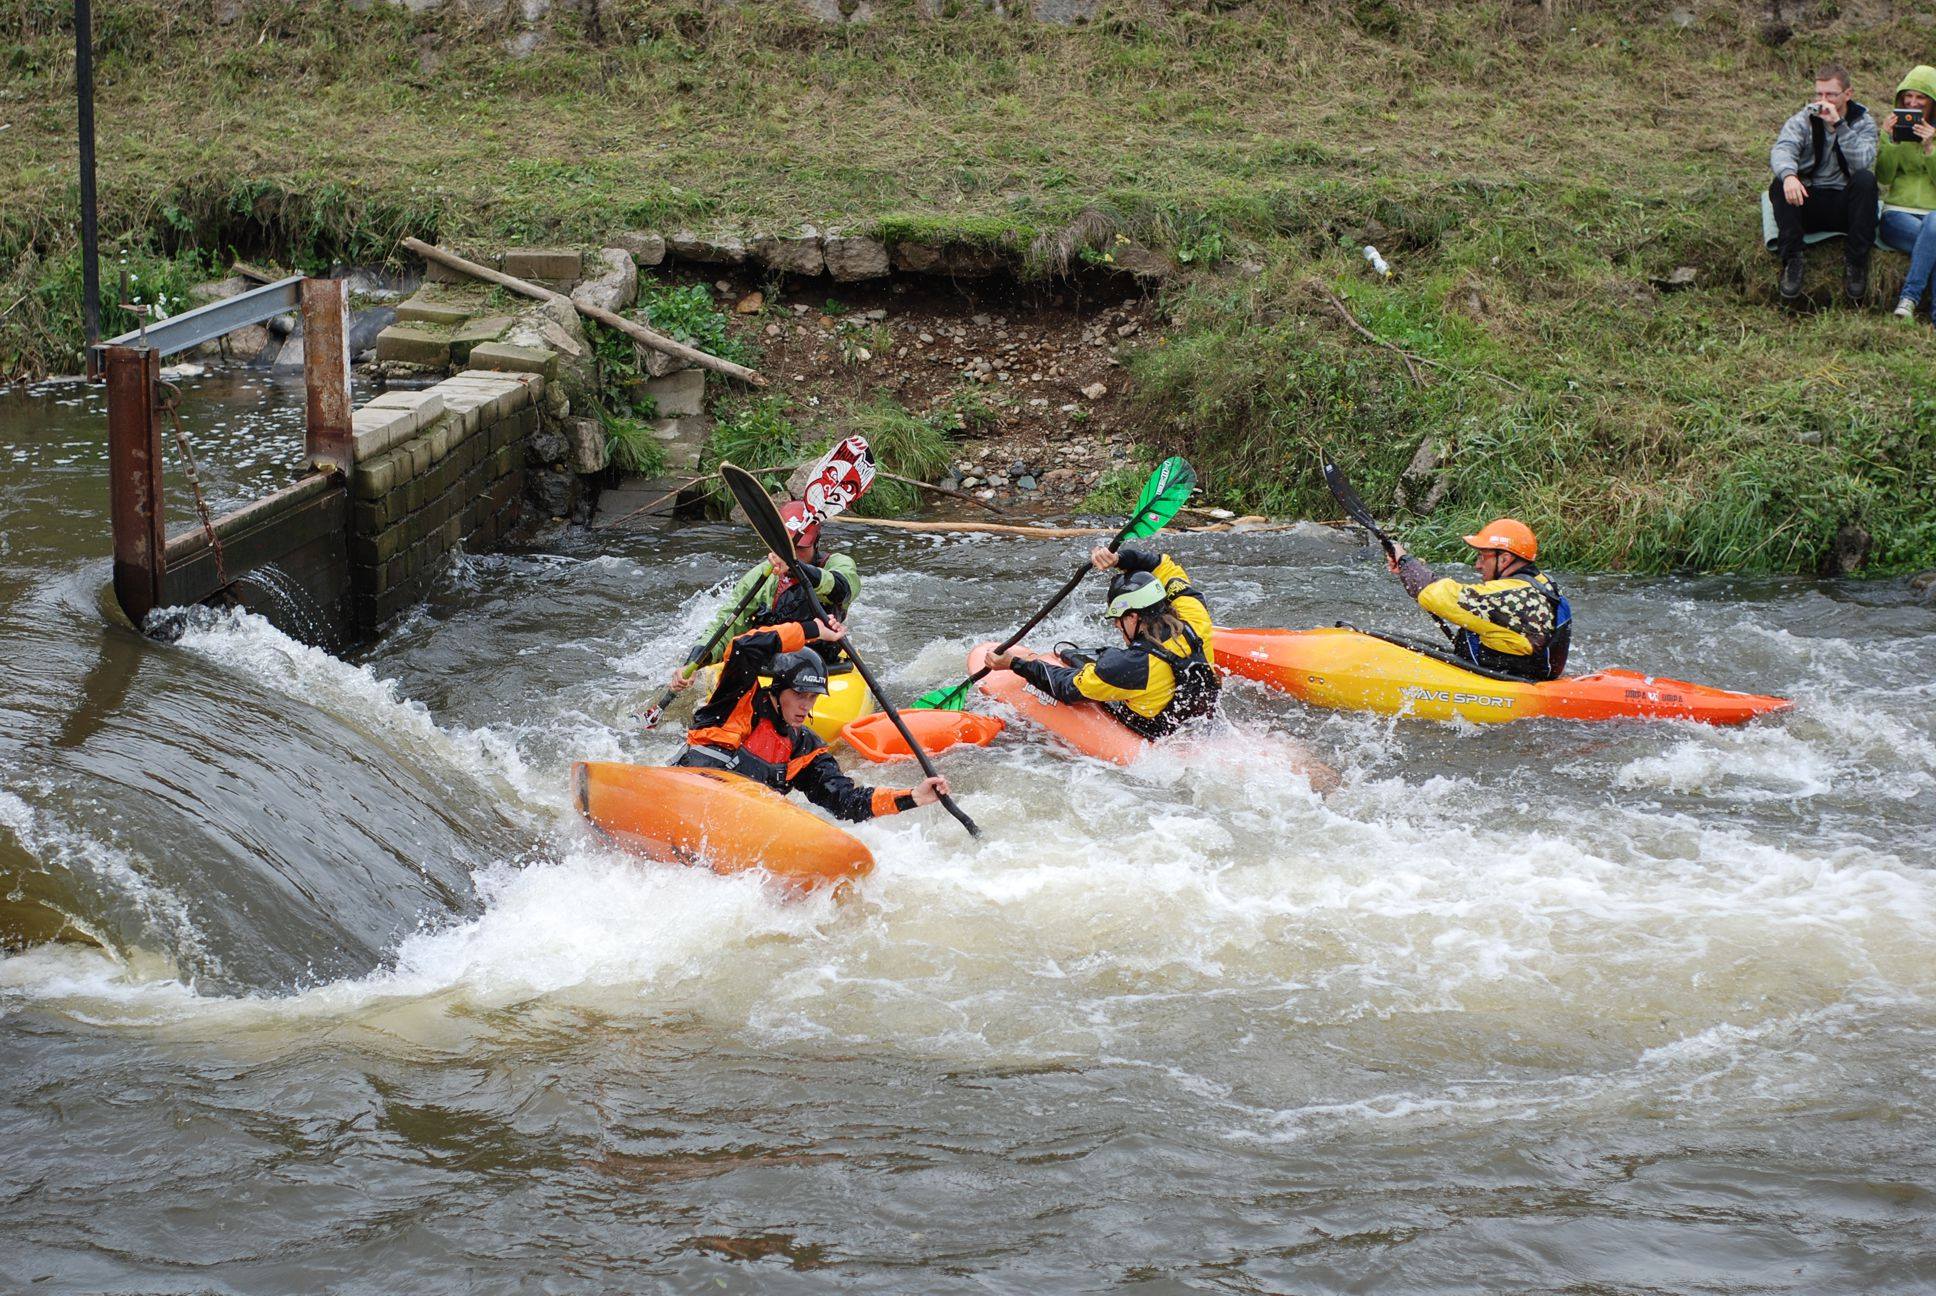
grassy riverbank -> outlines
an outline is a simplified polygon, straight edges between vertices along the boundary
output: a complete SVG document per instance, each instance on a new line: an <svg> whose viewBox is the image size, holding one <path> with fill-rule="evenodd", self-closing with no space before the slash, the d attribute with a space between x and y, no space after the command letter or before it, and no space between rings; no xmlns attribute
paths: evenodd
<svg viewBox="0 0 1936 1296"><path fill-rule="evenodd" d="M620 228L701 223L946 229L1023 248L1093 207L1126 232L1188 258L1194 281L1173 291L1174 321L1134 364L1154 450L1183 449L1199 461L1217 503L1329 516L1312 464L1320 442L1357 467L1379 505L1428 433L1447 445L1445 500L1414 529L1438 544L1496 508L1525 516L1565 566L1818 570L1851 526L1874 533L1870 571L1936 565L1936 331L1840 309L1793 317L1771 303L1772 265L1754 244L1754 202L1773 129L1801 98L1810 64L1833 54L1856 68L1858 96L1878 103L1908 64L1929 59L1927 12L1869 26L1856 8L1775 48L1761 39L1762 6L1691 6L1687 28L1656 9L1439 5L1363 0L1351 7L1117 2L1099 24L1067 30L973 15L923 22L892 0L872 26L827 29L786 4L615 3L555 17L528 58L506 54L512 21L323 3L249 4L223 25L204 7L124 0L99 18L102 223L112 256L176 280L232 248L302 264L382 258L400 235L584 241ZM0 367L15 373L70 367L76 325L70 37L61 5L5 0L0 54L0 164ZM1326 289L1370 332L1413 353L1416 372L1345 322ZM1356 250L1370 240L1393 261L1391 280L1372 278ZM1698 272L1690 289L1656 287L1681 265Z"/></svg>

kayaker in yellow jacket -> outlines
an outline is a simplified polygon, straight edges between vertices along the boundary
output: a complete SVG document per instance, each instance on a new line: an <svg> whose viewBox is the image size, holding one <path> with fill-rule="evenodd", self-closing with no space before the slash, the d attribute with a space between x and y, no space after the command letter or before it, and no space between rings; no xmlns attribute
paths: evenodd
<svg viewBox="0 0 1936 1296"><path fill-rule="evenodd" d="M1422 608L1436 618L1460 658L1479 666L1535 680L1555 679L1563 673L1570 644L1571 606L1549 576L1536 568L1537 541L1530 527L1512 518L1499 518L1462 539L1479 552L1474 564L1482 580L1468 584L1449 578L1436 578L1431 569L1394 540L1387 564Z"/></svg>
<svg viewBox="0 0 1936 1296"><path fill-rule="evenodd" d="M838 645L846 636L845 626L836 620L788 622L746 632L729 643L718 685L696 712L677 766L730 771L784 793L795 790L840 819L863 821L933 803L951 790L945 777L933 776L908 789L862 786L846 775L818 736L805 725L817 698L828 693L826 665L809 644ZM763 674L773 683L760 685Z"/></svg>
<svg viewBox="0 0 1936 1296"><path fill-rule="evenodd" d="M1215 713L1221 686L1210 660L1213 626L1210 612L1183 568L1168 554L1154 555L1128 548L1115 552L1098 545L1090 558L1096 570L1117 570L1109 586L1106 618L1117 624L1124 645L1083 652L1064 649L1062 657L1079 659L1071 666L1009 654L992 654L986 663L993 669L1012 669L1035 688L1061 702L1090 701L1101 703L1119 720L1143 738L1166 737L1186 721Z"/></svg>

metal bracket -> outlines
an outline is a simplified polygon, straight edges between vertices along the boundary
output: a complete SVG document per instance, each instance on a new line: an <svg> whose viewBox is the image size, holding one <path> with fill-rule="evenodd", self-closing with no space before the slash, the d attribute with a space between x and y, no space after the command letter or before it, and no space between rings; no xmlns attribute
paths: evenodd
<svg viewBox="0 0 1936 1296"><path fill-rule="evenodd" d="M305 276L297 275L161 320L95 346L96 353L113 346L139 346L155 350L159 356L173 355L237 330L300 309L300 287Z"/></svg>

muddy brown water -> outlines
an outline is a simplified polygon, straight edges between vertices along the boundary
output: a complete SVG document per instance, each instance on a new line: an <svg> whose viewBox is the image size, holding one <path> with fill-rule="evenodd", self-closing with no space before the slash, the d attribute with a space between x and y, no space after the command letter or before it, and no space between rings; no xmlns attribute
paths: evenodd
<svg viewBox="0 0 1936 1296"><path fill-rule="evenodd" d="M783 903L755 881L640 863L594 840L566 804L567 763L580 756L665 760L676 740L628 721L752 552L736 528L700 525L661 536L548 531L507 554L467 557L381 646L342 662L236 614L202 616L177 643L143 641L100 615L108 549L99 393L55 384L0 396L0 856L10 909L66 917L101 943L41 945L0 960L0 1290L85 1292L994 1291L1908 1293L1936 1288L1931 1049L1936 1043L1936 615L1896 583L1573 577L1579 666L1630 665L1796 697L1791 717L1732 731L1668 725L1441 727L1309 712L1243 684L1230 694L1239 722L1314 742L1347 780L1326 800L1272 769L1104 768L1016 736L945 759L982 843L930 812L861 827L880 867L850 902ZM951 677L970 643L1013 626L1071 560L1071 543L847 532L867 579L856 629L904 697ZM1368 555L1290 536L1180 538L1176 551L1230 623L1418 626ZM299 441L298 395L244 374L185 381L187 419L219 504L281 482ZM1088 604L1056 614L1042 642L1099 634Z"/></svg>

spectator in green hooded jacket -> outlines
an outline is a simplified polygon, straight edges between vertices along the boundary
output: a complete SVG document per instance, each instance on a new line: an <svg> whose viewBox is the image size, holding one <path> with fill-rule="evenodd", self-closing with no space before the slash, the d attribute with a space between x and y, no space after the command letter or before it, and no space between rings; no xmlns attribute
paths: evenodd
<svg viewBox="0 0 1936 1296"><path fill-rule="evenodd" d="M1883 121L1875 171L1884 202L1877 233L1882 243L1910 255L1909 271L1893 314L1901 319L1912 319L1920 305L1927 311L1936 311L1936 293L1932 293L1931 277L1936 271L1936 208L1936 119L1936 67L1919 65L1911 69L1896 90L1893 112ZM1910 128L1913 139L1898 141L1892 138L1898 127Z"/></svg>

